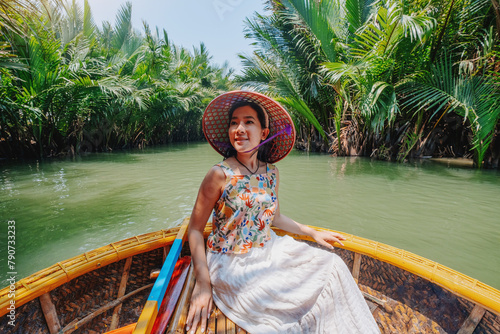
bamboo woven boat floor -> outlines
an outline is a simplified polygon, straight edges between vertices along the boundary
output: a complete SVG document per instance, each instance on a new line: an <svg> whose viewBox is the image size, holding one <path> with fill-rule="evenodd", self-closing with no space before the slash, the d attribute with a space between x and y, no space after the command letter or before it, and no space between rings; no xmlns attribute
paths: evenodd
<svg viewBox="0 0 500 334"><path fill-rule="evenodd" d="M209 320L207 329L206 334L232 334L236 333L241 334L247 334L248 332L238 326L232 321L228 318L216 307ZM196 333L201 333L199 329Z"/></svg>
<svg viewBox="0 0 500 334"><path fill-rule="evenodd" d="M377 297L383 298L384 304L383 306L367 300L367 303L382 333L398 334L409 333L432 333L447 334L439 325L418 312L403 304L389 299L375 291L362 286L361 290ZM209 320L206 333L209 334L250 334L238 326L228 318L216 307ZM174 333L182 334L187 333L184 329L185 324L181 321ZM195 334L202 334L199 326Z"/></svg>
<svg viewBox="0 0 500 334"><path fill-rule="evenodd" d="M425 333L430 333L447 334L447 332L438 324L421 313L402 303L389 298L377 291L365 286L360 285L360 290L384 302L382 303L375 303L365 298L381 332L385 334L397 334L410 333L414 334Z"/></svg>
<svg viewBox="0 0 500 334"><path fill-rule="evenodd" d="M446 332L436 323L418 312L403 304L393 300L388 299L377 292L366 287L360 287L362 291L368 292L371 295L378 297L383 298L385 302L383 306L379 305L368 300L366 300L382 333L398 334L409 333L433 333L446 334ZM247 334L248 332L238 326L228 318L216 307L209 320L206 334L226 334L243 333ZM176 333L187 333L182 328L178 328ZM199 327L196 334L200 334L201 331Z"/></svg>

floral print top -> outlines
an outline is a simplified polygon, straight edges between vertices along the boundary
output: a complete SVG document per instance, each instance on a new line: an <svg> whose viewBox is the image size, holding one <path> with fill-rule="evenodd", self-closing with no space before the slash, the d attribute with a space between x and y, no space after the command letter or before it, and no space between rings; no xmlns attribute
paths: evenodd
<svg viewBox="0 0 500 334"><path fill-rule="evenodd" d="M224 161L216 165L222 168L226 176L226 183L222 195L215 205L212 218L213 229L207 240L207 250L217 253L230 253L241 254L246 253L253 247L263 247L266 241L270 239L270 226L274 218L277 202L275 187L276 183L276 167L272 164L267 164L267 173L263 174L243 175L235 175L232 169Z"/></svg>

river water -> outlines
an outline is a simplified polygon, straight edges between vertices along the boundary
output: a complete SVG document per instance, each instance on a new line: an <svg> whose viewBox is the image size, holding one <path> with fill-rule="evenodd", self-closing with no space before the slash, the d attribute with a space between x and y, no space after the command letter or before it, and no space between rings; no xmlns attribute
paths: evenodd
<svg viewBox="0 0 500 334"><path fill-rule="evenodd" d="M278 165L280 172L280 198L281 212L301 223L330 228L354 234L405 249L450 267L500 289L500 173L452 167L428 161L409 164L400 164L376 161L364 158L338 158L323 154L310 154L294 151ZM179 224L191 211L201 181L210 167L222 159L205 143L189 143L129 152L92 154L72 159L29 163L0 165L0 286L6 286L9 270L7 266L7 232L9 220L15 221L15 270L19 279L60 261L121 239Z"/></svg>

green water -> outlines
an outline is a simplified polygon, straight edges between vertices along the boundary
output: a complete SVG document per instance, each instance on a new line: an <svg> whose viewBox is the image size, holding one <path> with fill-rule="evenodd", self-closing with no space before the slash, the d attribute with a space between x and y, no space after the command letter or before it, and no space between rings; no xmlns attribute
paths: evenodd
<svg viewBox="0 0 500 334"><path fill-rule="evenodd" d="M307 154L295 151L278 164L280 171L280 204L282 213L302 223L331 228L375 240L405 249L443 264L500 289L500 173L449 167L430 162L414 164L396 164L360 158L337 158L321 154ZM15 262L18 279L63 260L101 246L135 235L170 227L181 222L191 211L199 185L210 167L220 161L220 157L205 143L194 143L125 153L95 154L63 161L0 165L0 286L7 286L7 224L8 220L14 220L16 229L16 247Z"/></svg>

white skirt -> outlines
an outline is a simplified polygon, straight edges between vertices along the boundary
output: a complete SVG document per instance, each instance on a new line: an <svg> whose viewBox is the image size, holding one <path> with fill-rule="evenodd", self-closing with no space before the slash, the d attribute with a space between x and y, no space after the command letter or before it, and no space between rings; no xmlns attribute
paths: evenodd
<svg viewBox="0 0 500 334"><path fill-rule="evenodd" d="M218 308L229 318L239 326L252 334L287 333L358 333L362 334L381 333L362 295L343 260L335 254L324 249L313 247L306 243L297 241L288 236L280 237L271 231L272 238L261 248L252 248L247 254L223 254L207 252L207 260L213 291L213 299Z"/></svg>

